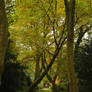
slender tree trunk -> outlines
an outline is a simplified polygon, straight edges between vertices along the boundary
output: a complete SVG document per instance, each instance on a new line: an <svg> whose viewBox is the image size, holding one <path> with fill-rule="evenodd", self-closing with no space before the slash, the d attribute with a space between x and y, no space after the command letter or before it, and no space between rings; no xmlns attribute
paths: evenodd
<svg viewBox="0 0 92 92"><path fill-rule="evenodd" d="M51 67L53 64L59 52L59 50L57 49L52 59L51 60L51 61L47 68L36 81L31 85L30 84L30 89L29 87L28 92L34 92L35 89L38 85L48 72Z"/></svg>
<svg viewBox="0 0 92 92"><path fill-rule="evenodd" d="M56 73L53 78L47 73L46 76L49 81L52 85L52 92L59 92L59 90L56 84L55 83L58 73L56 71ZM46 61L45 52L43 54L42 60L42 64L44 71L46 69L45 65Z"/></svg>
<svg viewBox="0 0 92 92"><path fill-rule="evenodd" d="M40 56L37 53L35 62L36 61L36 65L35 65L35 80L34 81L36 81L40 77ZM38 87L35 87L35 92L37 90ZM38 52L37 52L38 53Z"/></svg>
<svg viewBox="0 0 92 92"><path fill-rule="evenodd" d="M6 15L5 10L5 5L4 0L0 0L0 84L1 86L2 73L3 73L4 65L4 59L7 45L8 39L8 24Z"/></svg>
<svg viewBox="0 0 92 92"><path fill-rule="evenodd" d="M69 92L78 92L78 89L77 80L74 67L74 51L73 50L74 46L73 48L74 40L74 22L75 8L75 0L64 0L65 2L65 7L66 19L66 23L67 37L67 70L68 74L69 86Z"/></svg>
<svg viewBox="0 0 92 92"><path fill-rule="evenodd" d="M38 56L37 55L36 60L35 73L35 80L37 80L40 76L40 57Z"/></svg>

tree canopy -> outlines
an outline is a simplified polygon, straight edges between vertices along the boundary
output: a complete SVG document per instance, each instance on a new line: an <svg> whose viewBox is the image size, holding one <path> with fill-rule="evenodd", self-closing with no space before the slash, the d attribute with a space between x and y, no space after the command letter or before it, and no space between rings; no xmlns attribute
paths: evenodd
<svg viewBox="0 0 92 92"><path fill-rule="evenodd" d="M1 0L0 3L0 55L1 59L0 60L0 80L2 80L2 83L1 87L6 89L15 91L16 92L20 91L35 92L46 87L51 87L48 89L52 89L52 92L59 92L63 91L68 92L79 92L83 91L82 89L86 90L86 87L81 85L82 82L85 86L85 84L88 83L88 79L92 80L86 76L88 74L86 70L87 68L90 74L91 70L90 72L88 68L90 66L86 66L85 63L91 62L90 59L90 54L92 54L89 49L91 45L88 39L92 39L92 1L90 0ZM90 88L90 82L87 87ZM83 73L83 70L85 70L85 73ZM17 87L16 83L17 81L18 85ZM87 91L90 92L92 91ZM2 79L1 78L2 75Z"/></svg>

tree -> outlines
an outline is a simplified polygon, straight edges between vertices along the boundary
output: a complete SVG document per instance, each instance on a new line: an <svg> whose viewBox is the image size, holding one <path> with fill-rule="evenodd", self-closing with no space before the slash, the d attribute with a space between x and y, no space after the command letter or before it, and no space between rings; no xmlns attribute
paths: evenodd
<svg viewBox="0 0 92 92"><path fill-rule="evenodd" d="M69 88L69 92L78 92L77 78L76 77L74 66L74 51L73 53L74 46L73 48L74 40L74 30L75 16L75 0L71 0L67 1L69 0L64 0L65 6L65 11L66 17L65 21L66 23L67 37L67 70L68 74Z"/></svg>
<svg viewBox="0 0 92 92"><path fill-rule="evenodd" d="M80 22L78 22L77 21L77 16L76 19L75 17L76 21L74 21L75 9L75 2L76 1L72 2L74 0L65 0L68 3L65 3L65 8L64 5L64 0L23 0L13 0L11 4L7 5L10 7L8 9L12 7L11 11L9 13L11 16L9 18L9 23L10 21L12 25L9 27L11 35L12 38L16 40L16 43L19 50L19 53L18 58L22 61L24 61L20 63L24 63L26 65L30 63L34 63L34 64L30 70L30 73L33 74L33 78L35 74L35 77L32 84L30 86L29 91L31 91L32 92L38 85L41 82L45 75L46 75L50 72L48 72L51 68L53 64L54 67L53 63L57 61L60 50L64 45L66 49L66 45L65 41L67 37L66 34L66 29L67 31L68 37L67 42L68 42L67 46L69 50L67 50L69 58L69 62L68 61L67 65L68 74L72 73L69 77L70 81L72 76L74 81L75 77L75 74L73 62L73 47L74 41L73 43L74 28L74 24L77 24L75 25L75 29L77 29L79 26L80 28L79 28L82 32ZM41 64L41 58L44 57L42 61L44 62L46 58L47 63L47 65L45 69L40 74L39 72ZM80 31L76 30L75 30L75 36L79 34L77 33ZM82 28L84 33L82 34L85 34L85 26ZM66 9L66 19L65 18L65 14L64 9ZM12 16L15 20L12 20L11 15ZM80 35L79 40L82 38ZM81 15L81 13L79 13L78 16ZM84 19L82 17L81 20L82 20ZM70 67L70 66L72 66L71 70ZM83 2L85 1L81 0L79 1L83 1ZM84 24L83 20L82 23ZM52 74L51 79L53 76ZM79 10L75 11L78 12L78 11ZM63 55L65 54L63 53L62 53ZM62 62L62 61L63 60L59 61ZM29 62L29 63L27 62L28 60ZM31 71L32 69L33 71L33 72ZM69 43L71 42L72 44ZM34 68L35 65L35 70ZM56 71L56 66L55 69ZM73 82L72 80L71 82ZM69 87L71 87L70 85ZM66 24L65 22L66 21ZM76 46L75 47L76 49ZM72 55L69 55L70 54ZM68 64L69 63L69 66ZM76 86L76 83L75 84ZM73 89L74 91L74 88Z"/></svg>
<svg viewBox="0 0 92 92"><path fill-rule="evenodd" d="M29 45L30 46L32 51L39 48L43 51L44 50L49 51L49 49L50 47L53 54L51 57L51 59L49 59L49 63L46 69L37 80L34 81L30 87L30 91L32 92L41 81L50 69L54 62L56 58L66 39L65 34L63 37L64 31L61 30L63 30L63 26L62 24L62 28L58 25L60 21L61 17L58 16L55 9L56 9L57 4L57 0L54 2L55 1L50 1L50 2L46 0L36 1L32 0L31 3L31 7L29 6L27 7L26 5L30 5L30 1L28 0L26 0L26 2L23 1L20 5L18 5L17 9L19 14L18 18L20 19L18 20L17 21L17 25L15 28L15 30L17 26L20 27L18 28L22 27L24 29L20 30L22 34L23 39L21 40L27 43L27 45ZM55 32L55 28L56 30L59 26L60 27L58 31L59 32ZM56 37L59 36L55 34L57 34L59 33L61 34L60 37ZM47 44L43 46L44 39L46 43ZM21 19L21 14L24 14L24 17L22 18ZM46 38L45 39L43 33L44 34L46 34ZM26 21L24 22L20 23L22 22L20 21ZM29 10L31 9L31 13ZM22 11L26 10L25 11L25 12ZM48 49L48 50L45 49L49 48ZM60 0L58 3L59 4ZM53 33L52 31L53 28ZM55 39L58 38L57 40ZM18 37L20 37L19 35ZM61 12L61 9L60 10ZM46 53L47 55L47 52Z"/></svg>
<svg viewBox="0 0 92 92"><path fill-rule="evenodd" d="M5 8L5 4L4 0L0 0L0 86L1 84L1 80L4 67L4 59L7 46L8 38L8 24L6 14Z"/></svg>
<svg viewBox="0 0 92 92"><path fill-rule="evenodd" d="M91 77L92 79L91 75L92 77L92 69L91 71L92 63L92 38L89 39L87 41L87 38L85 42L84 40L85 43L80 45L78 49L78 52L76 53L75 62L76 62L75 67L76 71L78 75L79 81L79 92L85 92L83 91L90 92L92 91L92 86L91 88L92 82Z"/></svg>
<svg viewBox="0 0 92 92"><path fill-rule="evenodd" d="M22 65L17 60L18 53L16 49L15 44L13 40L9 39L8 42L8 46L6 52L4 63L4 70L2 79L2 83L1 87L2 91L16 92L20 90L24 90L23 91L27 89L28 85L30 85L31 82L29 76L26 75L24 71L25 70L28 68Z"/></svg>

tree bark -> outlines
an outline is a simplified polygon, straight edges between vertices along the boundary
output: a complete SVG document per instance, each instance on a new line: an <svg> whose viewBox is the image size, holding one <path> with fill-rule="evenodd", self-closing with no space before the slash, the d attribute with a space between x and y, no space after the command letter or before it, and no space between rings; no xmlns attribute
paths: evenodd
<svg viewBox="0 0 92 92"><path fill-rule="evenodd" d="M36 56L36 60L35 73L35 80L37 80L40 76L40 56L38 55Z"/></svg>
<svg viewBox="0 0 92 92"><path fill-rule="evenodd" d="M5 10L5 4L4 0L0 0L0 84L1 86L2 75L4 67L4 59L7 46L8 40L8 24Z"/></svg>
<svg viewBox="0 0 92 92"><path fill-rule="evenodd" d="M74 43L74 25L75 19L74 21L75 9L75 0L64 0L65 6L66 19L66 23L67 37L67 63L66 61L68 75L69 87L69 92L78 92L77 78L76 77L74 65L74 50L73 52L74 45L73 47Z"/></svg>

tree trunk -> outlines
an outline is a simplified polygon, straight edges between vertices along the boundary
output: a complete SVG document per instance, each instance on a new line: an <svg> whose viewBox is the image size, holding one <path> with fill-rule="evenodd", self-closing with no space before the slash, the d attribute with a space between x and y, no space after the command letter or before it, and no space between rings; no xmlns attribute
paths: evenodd
<svg viewBox="0 0 92 92"><path fill-rule="evenodd" d="M4 0L0 0L0 84L1 86L2 73L3 73L4 65L4 59L7 46L8 38L8 24L5 10L5 5Z"/></svg>
<svg viewBox="0 0 92 92"><path fill-rule="evenodd" d="M46 76L49 81L52 85L52 92L59 92L57 85L55 83L57 76L57 72L54 77L53 79L47 72ZM42 65L45 71L46 68L44 63L46 62L45 53L43 53L42 61Z"/></svg>
<svg viewBox="0 0 92 92"><path fill-rule="evenodd" d="M36 60L35 73L35 80L37 80L40 76L40 57L38 56L37 55Z"/></svg>
<svg viewBox="0 0 92 92"><path fill-rule="evenodd" d="M38 80L38 78L40 77L40 56L37 53L35 62L36 61L36 65L35 65L35 80L34 81ZM37 90L38 87L37 86L35 87L35 92ZM38 53L38 52L37 52Z"/></svg>
<svg viewBox="0 0 92 92"><path fill-rule="evenodd" d="M48 72L51 67L53 64L60 50L57 49L52 59L51 60L51 61L47 68L40 76L37 80L36 79L32 85L31 84L28 90L28 92L34 92L35 89L38 85Z"/></svg>
<svg viewBox="0 0 92 92"><path fill-rule="evenodd" d="M74 51L73 50L74 46L73 48L74 40L74 22L75 8L75 0L69 0L71 1L65 0L64 0L65 2L65 7L66 19L66 23L67 37L67 63L66 61L67 67L68 76L69 86L69 92L78 92L77 78L76 77L74 66Z"/></svg>

